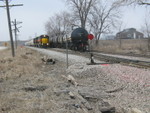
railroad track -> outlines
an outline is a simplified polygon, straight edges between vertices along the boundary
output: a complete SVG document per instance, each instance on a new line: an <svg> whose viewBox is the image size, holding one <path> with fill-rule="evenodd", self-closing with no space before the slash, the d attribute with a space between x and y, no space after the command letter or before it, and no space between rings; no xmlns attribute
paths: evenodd
<svg viewBox="0 0 150 113"><path fill-rule="evenodd" d="M140 68L150 68L150 59L149 61L137 60L125 58L117 57L104 54L102 54L98 52L92 52L94 56L94 58L101 61L105 61L107 63L119 63L125 65L127 65ZM90 58L90 53L88 52L81 52L69 50L69 52L67 53L72 54L83 56L89 58ZM63 53L66 52L66 49L54 49L54 51L63 52ZM133 55L132 57L134 57Z"/></svg>
<svg viewBox="0 0 150 113"><path fill-rule="evenodd" d="M105 55L97 53L93 52L95 53L93 53L95 58L99 60L100 60L111 63L118 63L131 66L142 68L150 68L150 61L137 60L124 58L117 57Z"/></svg>

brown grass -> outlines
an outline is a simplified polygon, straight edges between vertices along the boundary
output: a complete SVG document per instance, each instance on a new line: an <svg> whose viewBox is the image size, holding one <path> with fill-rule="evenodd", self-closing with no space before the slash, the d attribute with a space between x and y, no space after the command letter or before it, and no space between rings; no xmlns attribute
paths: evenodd
<svg viewBox="0 0 150 113"><path fill-rule="evenodd" d="M122 39L121 41L119 40L100 40L98 45L96 46L95 47L93 43L93 50L100 51L108 53L114 53L129 54L137 54L141 55L140 54L148 56L150 56L150 50L148 50L148 40L146 39Z"/></svg>

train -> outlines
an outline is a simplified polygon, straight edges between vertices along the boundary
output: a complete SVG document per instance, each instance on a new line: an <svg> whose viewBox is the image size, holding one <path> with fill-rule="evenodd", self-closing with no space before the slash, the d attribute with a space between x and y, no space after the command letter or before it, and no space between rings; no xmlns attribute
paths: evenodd
<svg viewBox="0 0 150 113"><path fill-rule="evenodd" d="M62 35L59 34L59 37L58 34L54 34L50 36L46 35L42 35L38 37L36 37L30 40L25 43L26 46L31 46L45 48L65 48L67 47L72 50L79 51L87 51L89 46L88 41L88 32L83 28L77 28L72 31L71 36L67 37L64 34Z"/></svg>
<svg viewBox="0 0 150 113"><path fill-rule="evenodd" d="M30 46L39 47L45 48L49 47L49 36L47 35L42 35L38 37L36 37L26 42L25 43L26 46Z"/></svg>

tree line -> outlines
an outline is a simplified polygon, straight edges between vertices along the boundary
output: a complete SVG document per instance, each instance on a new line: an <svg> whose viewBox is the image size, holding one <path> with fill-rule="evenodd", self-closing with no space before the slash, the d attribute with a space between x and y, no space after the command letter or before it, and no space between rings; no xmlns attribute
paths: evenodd
<svg viewBox="0 0 150 113"><path fill-rule="evenodd" d="M119 29L122 24L121 23L121 17L122 15L120 11L120 8L124 6L131 5L141 5L148 6L150 5L149 0L104 0L64 0L70 11L64 11L60 13L58 13L51 17L49 19L46 23L45 26L46 31L50 36L54 36L55 34L55 38L63 37L64 35L68 34L76 27L81 27L86 29L91 33L93 33L97 42L98 42L99 39L101 39L102 34L105 34L113 32L114 29ZM146 17L145 20L145 24L143 24L143 32L147 32L146 33L148 37L150 36L150 32L149 25L150 23L148 19Z"/></svg>

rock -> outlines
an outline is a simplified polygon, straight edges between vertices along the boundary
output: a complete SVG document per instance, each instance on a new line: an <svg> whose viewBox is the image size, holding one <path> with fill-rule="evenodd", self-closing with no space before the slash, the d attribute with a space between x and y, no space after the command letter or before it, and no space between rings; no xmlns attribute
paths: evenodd
<svg viewBox="0 0 150 113"><path fill-rule="evenodd" d="M71 99L75 99L75 96L71 91L67 94L69 94Z"/></svg>
<svg viewBox="0 0 150 113"><path fill-rule="evenodd" d="M62 90L58 91L54 91L54 93L56 96L60 96L63 92L63 94L67 94L71 91L67 90Z"/></svg>
<svg viewBox="0 0 150 113"><path fill-rule="evenodd" d="M49 87L45 86L40 86L34 87L30 86L32 87L26 87L22 89L26 91L26 92L31 91L31 92L34 91L43 91L47 89Z"/></svg>
<svg viewBox="0 0 150 113"><path fill-rule="evenodd" d="M41 57L42 62L44 62L46 64L55 64L55 59L49 58L48 59L45 55L42 59Z"/></svg>
<svg viewBox="0 0 150 113"><path fill-rule="evenodd" d="M79 84L76 82L74 77L70 75L69 74L67 78L69 82L76 86Z"/></svg>
<svg viewBox="0 0 150 113"><path fill-rule="evenodd" d="M3 78L0 78L0 83L1 83L5 80Z"/></svg>
<svg viewBox="0 0 150 113"><path fill-rule="evenodd" d="M139 110L140 109L135 108L131 108L128 113L144 113Z"/></svg>
<svg viewBox="0 0 150 113"><path fill-rule="evenodd" d="M21 55L22 58L27 59L28 59L28 56L24 55Z"/></svg>
<svg viewBox="0 0 150 113"><path fill-rule="evenodd" d="M24 54L28 55L32 55L32 52L27 52Z"/></svg>
<svg viewBox="0 0 150 113"><path fill-rule="evenodd" d="M116 112L116 108L111 106L109 103L102 100L99 102L99 110L103 113L115 113Z"/></svg>
<svg viewBox="0 0 150 113"><path fill-rule="evenodd" d="M115 107L104 107L100 108L100 111L103 113L115 113L116 109L115 111Z"/></svg>
<svg viewBox="0 0 150 113"><path fill-rule="evenodd" d="M79 104L73 104L73 106L77 108L81 108L81 105Z"/></svg>

